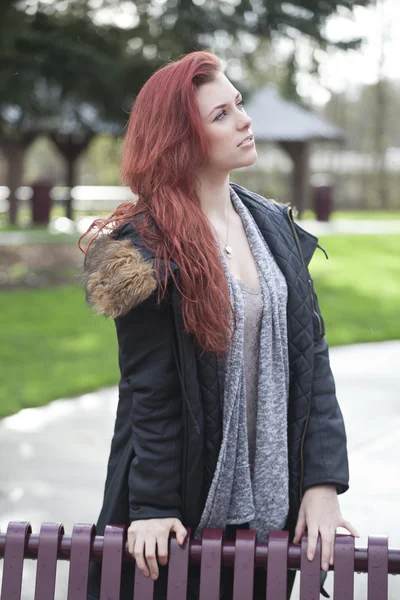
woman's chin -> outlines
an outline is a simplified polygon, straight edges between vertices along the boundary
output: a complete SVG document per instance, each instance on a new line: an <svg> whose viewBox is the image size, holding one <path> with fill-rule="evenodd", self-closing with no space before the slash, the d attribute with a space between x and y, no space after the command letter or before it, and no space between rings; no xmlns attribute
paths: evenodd
<svg viewBox="0 0 400 600"><path fill-rule="evenodd" d="M242 168L251 166L257 161L258 157L257 151L255 149L247 156L242 158L239 165L234 168Z"/></svg>

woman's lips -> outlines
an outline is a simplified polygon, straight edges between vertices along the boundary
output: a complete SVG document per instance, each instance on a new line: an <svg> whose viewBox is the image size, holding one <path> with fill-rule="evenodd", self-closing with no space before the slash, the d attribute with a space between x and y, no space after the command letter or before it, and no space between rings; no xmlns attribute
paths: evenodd
<svg viewBox="0 0 400 600"><path fill-rule="evenodd" d="M254 145L254 138L252 135L251 138L247 139L247 140L240 143L238 147L249 147Z"/></svg>

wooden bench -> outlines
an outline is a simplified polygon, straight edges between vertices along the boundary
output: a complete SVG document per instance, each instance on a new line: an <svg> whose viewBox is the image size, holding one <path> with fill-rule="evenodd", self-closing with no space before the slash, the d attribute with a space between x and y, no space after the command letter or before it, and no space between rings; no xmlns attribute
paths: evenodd
<svg viewBox="0 0 400 600"><path fill-rule="evenodd" d="M314 560L310 563L306 556L307 538L303 537L301 545L289 544L288 533L283 531L270 533L269 544L256 543L255 531L237 530L236 542L223 540L223 532L220 528L205 530L201 541L191 539L191 532L188 528L189 534L183 548L179 546L173 534L170 539L167 600L186 600L187 575L189 563L200 565L200 600L211 600L219 598L221 565L234 565L233 600L252 600L254 568L265 565L267 571L266 600L286 600L286 577L288 568L300 570L300 600L318 600L320 580L320 543ZM120 575L122 561L134 561L127 551L126 534L123 526L107 526L104 537L96 536L95 525L75 525L71 536L65 535L63 526L58 523L46 523L42 525L39 534L32 534L30 523L24 522L13 522L8 525L7 532L0 535L0 558L4 559L0 600L18 600L21 596L23 566L24 558L37 560L34 600L54 600L57 560L67 560L70 564L67 600L86 600L89 559L102 560L101 600L119 600ZM355 548L353 537L337 535L335 549L334 582L334 600L353 600L354 572L368 573L368 600L384 600L388 598L388 574L400 574L400 550L389 550L387 537L369 537L368 548ZM144 577L136 567L133 600L152 600L154 581Z"/></svg>

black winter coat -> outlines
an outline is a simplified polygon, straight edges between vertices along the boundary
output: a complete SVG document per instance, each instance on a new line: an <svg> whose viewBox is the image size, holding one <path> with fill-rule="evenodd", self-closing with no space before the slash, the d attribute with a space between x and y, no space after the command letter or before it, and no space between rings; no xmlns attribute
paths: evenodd
<svg viewBox="0 0 400 600"><path fill-rule="evenodd" d="M103 505L97 524L97 533L102 536L106 524L130 524L132 520L163 517L179 517L185 526L195 527L199 522L217 461L222 434L222 415L216 355L207 353L200 357L183 325L180 294L171 280L167 299L159 307L156 303L156 281L153 268L154 256L145 248L131 223L120 228L118 238L103 237L93 244L86 258L86 299L101 313L114 317L118 336L120 373L119 401L106 479ZM290 377L288 416L289 482L290 511L287 526L293 533L303 493L311 486L334 483L339 494L348 490L348 464L344 423L335 393L335 385L330 366L324 326L308 265L318 244L317 238L302 229L294 222L291 208L270 201L236 184L231 184L255 220L287 282L288 290L287 318ZM178 276L178 267L171 263Z"/></svg>

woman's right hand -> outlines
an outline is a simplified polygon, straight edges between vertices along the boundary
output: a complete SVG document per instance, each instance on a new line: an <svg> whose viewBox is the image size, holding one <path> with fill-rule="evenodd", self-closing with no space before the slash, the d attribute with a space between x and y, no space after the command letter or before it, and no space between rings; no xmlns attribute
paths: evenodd
<svg viewBox="0 0 400 600"><path fill-rule="evenodd" d="M128 529L128 545L129 553L133 556L140 571L147 577L151 576L153 580L157 580L159 573L157 560L157 556L160 564L164 566L168 563L168 543L170 532L175 531L178 544L183 545L187 532L180 520L176 518L163 518L159 519L150 519L133 521Z"/></svg>

